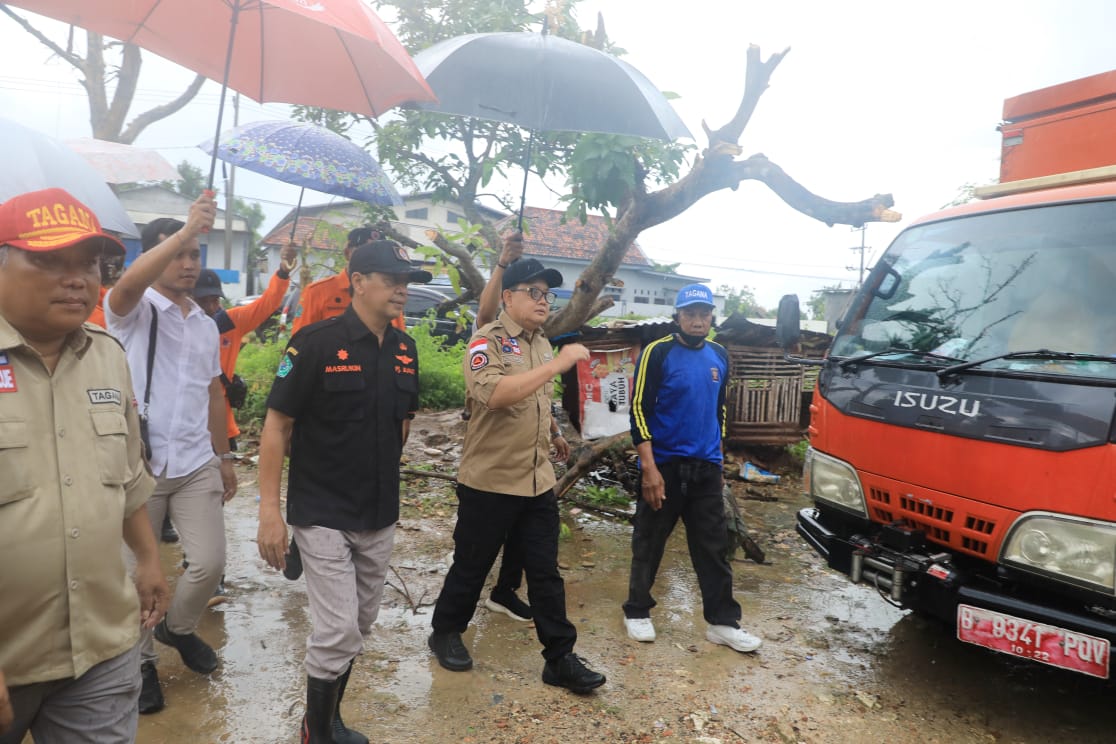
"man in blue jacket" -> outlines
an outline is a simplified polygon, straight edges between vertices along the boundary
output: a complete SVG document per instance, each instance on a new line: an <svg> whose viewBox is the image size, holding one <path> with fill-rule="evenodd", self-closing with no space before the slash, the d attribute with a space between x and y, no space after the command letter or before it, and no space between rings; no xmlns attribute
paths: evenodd
<svg viewBox="0 0 1116 744"><path fill-rule="evenodd" d="M675 320L680 332L655 340L644 349L637 364L631 414L631 434L640 458L640 492L633 524L632 553L628 600L623 604L627 634L634 640L651 643L657 636L649 613L656 603L650 595L667 541L680 516L685 524L688 547L702 595L707 640L743 652L754 652L763 642L738 626L742 610L733 597L733 571L727 559L729 538L722 497L722 440L725 424L725 402L730 362L725 348L706 339L713 322L713 293L702 284L683 286L677 295Z"/></svg>

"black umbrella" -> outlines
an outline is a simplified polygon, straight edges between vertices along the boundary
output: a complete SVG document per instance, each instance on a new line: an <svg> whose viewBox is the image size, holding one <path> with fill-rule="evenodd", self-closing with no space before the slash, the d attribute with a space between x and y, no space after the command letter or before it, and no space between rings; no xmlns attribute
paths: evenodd
<svg viewBox="0 0 1116 744"><path fill-rule="evenodd" d="M471 34L442 41L416 55L414 60L439 102L417 104L423 110L479 118L518 125L530 131L525 170L529 165L534 132L561 131L609 133L672 141L691 134L661 92L633 66L600 50L544 33L521 32ZM528 172L525 172L519 219L521 228Z"/></svg>

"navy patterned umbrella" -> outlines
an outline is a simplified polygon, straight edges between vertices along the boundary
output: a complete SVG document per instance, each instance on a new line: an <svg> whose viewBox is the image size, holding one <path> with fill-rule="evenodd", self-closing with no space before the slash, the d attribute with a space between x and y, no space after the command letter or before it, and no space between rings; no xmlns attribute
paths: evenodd
<svg viewBox="0 0 1116 744"><path fill-rule="evenodd" d="M367 151L338 134L317 125L287 121L263 121L243 125L222 133L215 154L221 160L302 188L292 228L296 224L304 192L307 188L380 206L397 206L404 203L378 163ZM211 156L214 151L213 139L198 146Z"/></svg>

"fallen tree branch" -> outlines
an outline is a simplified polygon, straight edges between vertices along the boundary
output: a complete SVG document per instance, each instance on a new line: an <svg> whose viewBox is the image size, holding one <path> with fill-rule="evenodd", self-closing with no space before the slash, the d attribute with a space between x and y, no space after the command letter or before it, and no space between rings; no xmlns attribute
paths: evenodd
<svg viewBox="0 0 1116 744"><path fill-rule="evenodd" d="M562 500L566 501L579 507L588 510L594 511L630 522L634 519L634 513L627 512L620 510L587 502L568 496L561 496Z"/></svg>
<svg viewBox="0 0 1116 744"><path fill-rule="evenodd" d="M440 479L456 483L457 479L455 474L450 474L433 471L426 471L414 469L400 469L400 474L404 476L409 476Z"/></svg>
<svg viewBox="0 0 1116 744"><path fill-rule="evenodd" d="M558 498L562 498L589 470L596 463L611 449L618 446L631 446L630 433L625 431L615 435L596 440L588 445L578 449L576 461L568 468L556 485L554 490Z"/></svg>
<svg viewBox="0 0 1116 744"><path fill-rule="evenodd" d="M422 614L418 611L424 606L433 606L433 602L425 605L421 601L428 595L425 590L417 601L413 599L405 582L394 566L389 565L389 569L403 587L397 587L389 581L384 582L386 585L391 587L403 595L413 615L417 615Z"/></svg>

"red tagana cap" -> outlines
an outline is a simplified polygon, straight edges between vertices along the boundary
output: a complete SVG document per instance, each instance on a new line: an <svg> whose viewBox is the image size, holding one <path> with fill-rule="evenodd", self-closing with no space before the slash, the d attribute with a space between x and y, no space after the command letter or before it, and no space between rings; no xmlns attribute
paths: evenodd
<svg viewBox="0 0 1116 744"><path fill-rule="evenodd" d="M94 212L63 189L53 188L22 194L0 204L0 243L35 252L47 252L62 249L86 241L95 240L101 243L106 254L123 254L126 250L121 242L103 230Z"/></svg>

